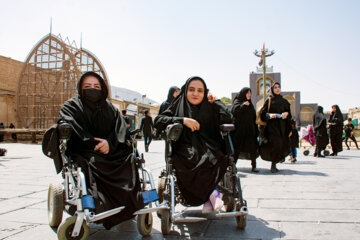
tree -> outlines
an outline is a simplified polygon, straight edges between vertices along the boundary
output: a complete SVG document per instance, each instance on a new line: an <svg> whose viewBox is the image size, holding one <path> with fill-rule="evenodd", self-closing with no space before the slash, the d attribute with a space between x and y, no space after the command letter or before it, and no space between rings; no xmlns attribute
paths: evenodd
<svg viewBox="0 0 360 240"><path fill-rule="evenodd" d="M223 97L219 100L222 102L226 105L232 104L231 103L231 99L227 97Z"/></svg>

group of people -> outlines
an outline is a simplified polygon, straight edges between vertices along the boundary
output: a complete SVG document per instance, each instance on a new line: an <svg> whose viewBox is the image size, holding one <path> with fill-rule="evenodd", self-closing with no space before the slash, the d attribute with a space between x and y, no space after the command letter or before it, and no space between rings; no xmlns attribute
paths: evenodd
<svg viewBox="0 0 360 240"><path fill-rule="evenodd" d="M326 157L321 153L326 147L329 143L329 134L330 136L330 142L332 150L331 156L337 156L337 154L343 150L342 142L345 140L345 144L348 150L350 150L348 143L349 138L354 142L357 149L359 149L356 139L354 135L354 131L355 127L352 123L352 119L350 118L347 119L347 124L344 125L344 120L343 115L338 105L334 105L333 104L328 123L323 112L323 107L319 106L313 117L313 129L314 127L316 146L314 156L324 158L322 157ZM345 133L345 137L343 137L343 129Z"/></svg>

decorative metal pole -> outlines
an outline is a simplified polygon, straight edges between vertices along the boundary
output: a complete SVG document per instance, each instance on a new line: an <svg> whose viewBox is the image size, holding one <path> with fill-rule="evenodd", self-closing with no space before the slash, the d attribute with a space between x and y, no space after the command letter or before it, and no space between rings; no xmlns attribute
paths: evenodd
<svg viewBox="0 0 360 240"><path fill-rule="evenodd" d="M257 49L254 52L255 56L260 57L259 67L260 66L264 67L263 68L263 91L264 103L266 100L267 95L266 90L266 57L272 56L275 52L274 50L273 50L269 52L268 49L265 49L265 42L263 45L263 49L262 49L260 54Z"/></svg>

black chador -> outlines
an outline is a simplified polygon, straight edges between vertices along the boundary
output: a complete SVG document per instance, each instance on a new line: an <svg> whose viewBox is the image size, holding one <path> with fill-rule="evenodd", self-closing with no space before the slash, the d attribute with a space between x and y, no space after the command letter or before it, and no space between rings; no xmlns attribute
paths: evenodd
<svg viewBox="0 0 360 240"><path fill-rule="evenodd" d="M328 138L326 119L323 113L323 107L319 106L318 107L316 111L313 116L313 125L316 141L316 145L315 156L322 157L324 156L322 154L321 156L321 151L325 150L325 149L329 142L329 136Z"/></svg>
<svg viewBox="0 0 360 240"><path fill-rule="evenodd" d="M330 127L330 139L333 152L331 155L337 155L337 153L342 151L343 150L342 145L343 122L344 121L342 113L338 105L334 105L333 107L336 107L336 111L335 112L331 112L329 120L329 123L331 123Z"/></svg>
<svg viewBox="0 0 360 240"><path fill-rule="evenodd" d="M163 102L160 106L159 113L157 114L160 114L166 110L170 105L174 99L174 95L173 97L175 91L179 89L179 88L175 86L171 86L173 87L170 87L168 94L167 100Z"/></svg>
<svg viewBox="0 0 360 240"><path fill-rule="evenodd" d="M253 171L256 167L256 159L259 155L258 150L258 142L257 138L259 134L258 127L256 123L256 114L255 109L251 101L246 98L246 94L251 91L249 87L244 87L234 99L232 107L231 112L233 116L235 127L235 131L232 132L232 138L234 146L235 152L235 159L239 158L251 159ZM249 105L245 104L248 103Z"/></svg>
<svg viewBox="0 0 360 240"><path fill-rule="evenodd" d="M261 112L261 117L262 121L267 122L264 132L265 137L268 139L268 143L261 147L261 155L262 159L276 163L282 161L289 153L290 149L289 140L289 136L291 129L291 114L290 105L288 101L280 94L276 95L273 90L276 84L280 85L279 83L275 83L271 88L272 93L270 107L269 112L268 109L269 97L265 102ZM288 111L288 115L286 119L278 118L271 119L269 114L281 114Z"/></svg>
<svg viewBox="0 0 360 240"><path fill-rule="evenodd" d="M113 226L125 220L132 218L135 211L143 207L143 202L140 191L140 184L137 167L135 163L131 148L125 142L126 128L126 124L119 112L107 99L108 91L107 87L103 79L97 73L89 72L83 75L78 84L78 95L64 103L60 111L61 119L65 120L71 124L74 131L70 140L68 152L73 160L79 163L86 177L88 190L91 195L95 197L96 211L101 212L121 206L127 206L123 211L111 217L104 220L104 224L107 228ZM99 100L95 101L99 90L91 89L84 94L84 90L81 90L82 81L88 76L93 76L97 78L101 85L101 96ZM108 154L103 154L93 149L98 143L93 137L107 139L110 149Z"/></svg>
<svg viewBox="0 0 360 240"><path fill-rule="evenodd" d="M186 117L194 119L200 123L200 130L192 132L188 127L184 126L180 139L173 144L173 153L172 157L179 188L187 204L197 206L206 202L216 186L223 176L228 164L228 158L225 152L225 143L220 134L219 126L224 123L231 123L231 114L219 100L212 103L209 102L207 96L208 91L204 80L198 77L191 77L181 89L179 94L172 103L169 108L155 118L155 126L160 132L168 125L174 123L183 123L183 118ZM201 103L195 106L189 103L186 96L189 83L193 80L199 80L203 82L205 90L204 97Z"/></svg>

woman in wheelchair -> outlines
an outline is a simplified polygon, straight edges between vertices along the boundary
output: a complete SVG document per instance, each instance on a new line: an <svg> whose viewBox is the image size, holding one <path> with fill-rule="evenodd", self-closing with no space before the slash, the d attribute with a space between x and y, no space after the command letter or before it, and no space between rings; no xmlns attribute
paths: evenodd
<svg viewBox="0 0 360 240"><path fill-rule="evenodd" d="M71 124L73 133L68 143L67 155L81 166L86 178L86 184L89 192L95 199L95 212L98 213L121 206L125 206L125 209L119 213L102 220L104 225L107 229L123 221L134 217L133 213L144 206L143 200L140 191L140 184L138 170L135 160L132 153L132 147L126 143L126 134L127 128L126 123L116 108L107 100L108 92L108 88L105 82L101 76L93 72L86 72L80 79L78 83L78 95L64 103L60 112L60 120Z"/></svg>
<svg viewBox="0 0 360 240"><path fill-rule="evenodd" d="M222 179L228 165L228 160L225 143L220 134L219 126L224 123L232 123L232 115L220 101L215 99L212 95L208 95L208 90L203 79L199 77L190 77L182 87L179 94L172 103L169 108L155 118L155 127L160 131L164 130L168 124L180 123L185 126L178 141L174 142L172 146L172 159L177 179L177 184L184 199L187 204L193 206L198 206L204 203L203 212L219 211L223 204L219 192L215 190L218 183Z"/></svg>

